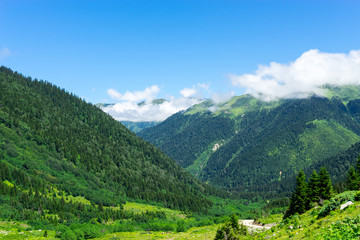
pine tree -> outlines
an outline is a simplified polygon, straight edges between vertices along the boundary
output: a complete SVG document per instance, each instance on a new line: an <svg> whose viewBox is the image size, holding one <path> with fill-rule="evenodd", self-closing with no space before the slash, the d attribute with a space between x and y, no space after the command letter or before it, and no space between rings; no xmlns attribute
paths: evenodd
<svg viewBox="0 0 360 240"><path fill-rule="evenodd" d="M307 196L307 187L306 178L304 173L302 169L298 175L296 179L296 185L295 190L290 200L290 202L289 207L284 216L284 219L289 217L297 213L300 214L304 213L309 207L309 202Z"/></svg>
<svg viewBox="0 0 360 240"><path fill-rule="evenodd" d="M346 189L349 190L359 190L359 182L358 178L359 178L358 174L353 166L349 170L348 175L346 181Z"/></svg>
<svg viewBox="0 0 360 240"><path fill-rule="evenodd" d="M356 169L355 169L357 174L360 175L360 154L357 159L356 165Z"/></svg>
<svg viewBox="0 0 360 240"><path fill-rule="evenodd" d="M238 221L235 215L233 214L230 219L230 221L232 228L236 230L237 231L239 231L240 230Z"/></svg>
<svg viewBox="0 0 360 240"><path fill-rule="evenodd" d="M331 190L332 184L328 172L325 167L323 167L320 169L319 176L319 195L321 199L326 200L331 198Z"/></svg>
<svg viewBox="0 0 360 240"><path fill-rule="evenodd" d="M309 180L308 187L308 198L309 202L318 202L319 200L319 176L316 171L317 170L313 170L313 172Z"/></svg>

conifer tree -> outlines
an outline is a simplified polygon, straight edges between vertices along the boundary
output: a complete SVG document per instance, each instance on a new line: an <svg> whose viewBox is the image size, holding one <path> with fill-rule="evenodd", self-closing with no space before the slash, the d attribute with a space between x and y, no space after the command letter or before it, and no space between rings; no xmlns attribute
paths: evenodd
<svg viewBox="0 0 360 240"><path fill-rule="evenodd" d="M313 172L309 180L308 187L308 198L309 202L318 202L319 200L319 176L316 171L317 170L313 170Z"/></svg>
<svg viewBox="0 0 360 240"><path fill-rule="evenodd" d="M358 175L360 175L360 154L357 159L356 165L356 169L355 170Z"/></svg>
<svg viewBox="0 0 360 240"><path fill-rule="evenodd" d="M349 190L359 190L359 182L358 178L359 178L358 174L353 166L349 170L348 175L346 181L346 189Z"/></svg>
<svg viewBox="0 0 360 240"><path fill-rule="evenodd" d="M233 214L230 219L230 221L232 228L236 230L237 231L239 231L240 230L238 221L235 215Z"/></svg>
<svg viewBox="0 0 360 240"><path fill-rule="evenodd" d="M304 213L308 208L309 206L309 202L307 198L307 187L306 178L304 173L302 169L298 175L296 179L296 185L295 190L290 200L290 204L289 207L284 216L284 219L289 217L297 213L300 214Z"/></svg>
<svg viewBox="0 0 360 240"><path fill-rule="evenodd" d="M319 197L324 200L330 199L331 197L331 190L332 184L328 172L325 167L323 167L320 169L319 176Z"/></svg>

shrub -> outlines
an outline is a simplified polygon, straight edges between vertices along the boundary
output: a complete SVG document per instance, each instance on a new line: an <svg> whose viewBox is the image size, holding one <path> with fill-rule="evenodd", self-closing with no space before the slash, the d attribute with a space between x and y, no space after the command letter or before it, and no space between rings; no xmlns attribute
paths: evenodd
<svg viewBox="0 0 360 240"><path fill-rule="evenodd" d="M177 222L177 224L176 231L179 232L186 232L187 230L187 228L185 224L184 220L181 220Z"/></svg>
<svg viewBox="0 0 360 240"><path fill-rule="evenodd" d="M70 229L67 230L63 233L61 235L61 239L64 240L77 240L77 237L74 232Z"/></svg>
<svg viewBox="0 0 360 240"><path fill-rule="evenodd" d="M55 236L56 238L60 238L62 234L66 232L69 228L67 226L60 224L62 225L58 225L55 232Z"/></svg>
<svg viewBox="0 0 360 240"><path fill-rule="evenodd" d="M325 201L323 206L319 212L318 217L319 218L327 216L332 211L340 207L340 205L348 201L354 201L356 193L355 191L348 191L340 194L328 201Z"/></svg>
<svg viewBox="0 0 360 240"><path fill-rule="evenodd" d="M332 239L359 239L360 237L360 231L359 226L360 222L360 218L358 215L357 217L351 218L348 217L340 221L336 221L335 223L331 225L329 231L326 231L323 235L321 239L329 240Z"/></svg>
<svg viewBox="0 0 360 240"><path fill-rule="evenodd" d="M356 201L360 201L360 191L356 192L354 199Z"/></svg>

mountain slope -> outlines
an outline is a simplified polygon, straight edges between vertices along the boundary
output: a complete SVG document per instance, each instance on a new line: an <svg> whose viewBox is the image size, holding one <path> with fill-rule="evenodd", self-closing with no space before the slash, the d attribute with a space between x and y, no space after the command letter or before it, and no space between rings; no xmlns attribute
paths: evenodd
<svg viewBox="0 0 360 240"><path fill-rule="evenodd" d="M184 167L204 180L228 189L257 193L278 194L291 190L291 185L285 183L301 168L310 168L315 164L337 154L341 153L360 140L360 125L357 120L359 112L359 87L348 86L343 88L329 88L329 98L315 96L307 99L282 100L274 102L264 102L247 95L236 97L227 102L220 105L215 105L209 101L195 106L187 111L175 115L154 127L141 131L139 135L158 146L166 153L177 161ZM200 145L195 149L191 146ZM204 122L200 127L199 122ZM219 124L218 119L223 120Z"/></svg>
<svg viewBox="0 0 360 240"><path fill-rule="evenodd" d="M135 133L137 133L147 128L154 126L160 122L153 121L137 122L126 121L122 121L120 122L130 130Z"/></svg>
<svg viewBox="0 0 360 240"><path fill-rule="evenodd" d="M37 177L57 188L63 190L76 196L81 195L92 201L106 205L121 203L125 198L150 200L160 202L169 207L198 211L209 206L210 202L204 198L203 193L207 191L207 187L201 184L158 149L144 141L131 132L122 125L96 107L65 91L47 82L35 80L12 71L4 67L0 67L0 161L9 164L11 168L16 168L24 171L31 176Z"/></svg>

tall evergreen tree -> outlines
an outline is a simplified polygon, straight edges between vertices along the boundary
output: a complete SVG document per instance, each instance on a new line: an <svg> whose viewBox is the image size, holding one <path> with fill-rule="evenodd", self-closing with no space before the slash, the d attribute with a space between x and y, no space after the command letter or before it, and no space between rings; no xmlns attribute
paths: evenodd
<svg viewBox="0 0 360 240"><path fill-rule="evenodd" d="M309 180L308 187L308 198L309 202L318 202L319 200L319 176L316 171L317 170L313 170L313 172Z"/></svg>
<svg viewBox="0 0 360 240"><path fill-rule="evenodd" d="M284 219L289 217L297 213L300 214L304 213L308 208L309 206L309 202L307 196L307 186L305 174L303 170L301 170L298 175L296 179L296 185L295 190L290 200L290 204L289 207L284 216Z"/></svg>
<svg viewBox="0 0 360 240"><path fill-rule="evenodd" d="M331 189L332 185L330 177L325 167L323 167L320 169L319 176L319 195L321 199L326 200L331 198Z"/></svg>
<svg viewBox="0 0 360 240"><path fill-rule="evenodd" d="M349 190L359 190L359 177L357 172L354 167L351 167L349 170L348 175L346 181L346 189Z"/></svg>
<svg viewBox="0 0 360 240"><path fill-rule="evenodd" d="M358 175L360 174L360 154L357 159L356 165L356 169L355 170Z"/></svg>

